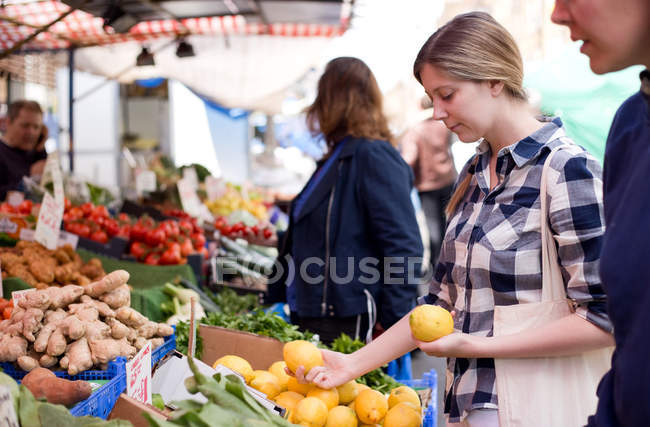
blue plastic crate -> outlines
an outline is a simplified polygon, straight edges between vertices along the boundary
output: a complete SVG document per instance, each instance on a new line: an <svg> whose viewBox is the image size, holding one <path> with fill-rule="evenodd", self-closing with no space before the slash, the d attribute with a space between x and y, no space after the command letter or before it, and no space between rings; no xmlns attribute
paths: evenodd
<svg viewBox="0 0 650 427"><path fill-rule="evenodd" d="M174 332L171 336L165 337L164 343L159 347L153 350L152 355L152 368L165 356L170 352L176 350L176 337L175 333L176 327L172 326L174 328Z"/></svg>
<svg viewBox="0 0 650 427"><path fill-rule="evenodd" d="M387 367L386 372L388 375L396 379L411 380L412 378L412 368L411 357L410 353L407 353L401 357L390 362Z"/></svg>
<svg viewBox="0 0 650 427"><path fill-rule="evenodd" d="M117 375L107 383L103 385L100 389L96 391L87 399L79 403L70 410L70 413L75 416L92 416L106 419L112 410L119 397L126 389L126 375L124 371Z"/></svg>
<svg viewBox="0 0 650 427"><path fill-rule="evenodd" d="M430 371L425 373L422 379L397 379L397 381L414 389L430 389L431 395L429 405L425 408L423 416L422 425L424 427L435 427L437 423L437 373L434 368Z"/></svg>
<svg viewBox="0 0 650 427"><path fill-rule="evenodd" d="M123 357L119 357L113 361L109 362L107 370L88 370L73 376L70 375L65 371L60 370L52 371L57 377L73 380L108 380L112 379L117 375L125 372L125 367L126 359ZM28 372L21 369L14 364L9 362L2 362L0 365L5 373L16 380L21 380Z"/></svg>

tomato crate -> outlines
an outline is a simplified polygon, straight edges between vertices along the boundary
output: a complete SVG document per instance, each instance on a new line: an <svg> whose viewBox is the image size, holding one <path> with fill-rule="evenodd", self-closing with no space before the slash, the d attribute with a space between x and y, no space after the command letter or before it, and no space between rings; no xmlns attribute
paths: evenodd
<svg viewBox="0 0 650 427"><path fill-rule="evenodd" d="M123 371L116 375L107 383L103 385L97 390L92 393L90 397L74 406L70 411L71 414L78 417L83 416L92 416L106 419L111 412L119 397L126 389L126 373Z"/></svg>
<svg viewBox="0 0 650 427"><path fill-rule="evenodd" d="M422 427L435 427L437 423L437 373L435 369L432 369L431 371L424 373L423 378L419 379L397 379L397 381L414 389L419 395L423 405L423 414Z"/></svg>

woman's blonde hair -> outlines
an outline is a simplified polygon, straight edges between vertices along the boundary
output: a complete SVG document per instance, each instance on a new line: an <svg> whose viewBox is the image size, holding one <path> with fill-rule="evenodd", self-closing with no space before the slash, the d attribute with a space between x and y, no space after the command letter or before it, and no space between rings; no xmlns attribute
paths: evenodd
<svg viewBox="0 0 650 427"><path fill-rule="evenodd" d="M385 140L391 142L392 135L389 129L387 120L383 112L383 102L382 95L373 73L365 63L358 58L350 57L340 57L332 60L328 63L323 74L319 79L317 96L312 105L306 109L308 127L313 132L321 132L330 150L346 136L350 135L356 137Z"/></svg>
<svg viewBox="0 0 650 427"><path fill-rule="evenodd" d="M413 72L417 80L421 83L421 72L424 65L429 64L445 72L453 78L475 82L498 81L503 83L506 94L515 100L526 101L527 97L523 88L523 61L516 43L510 33L487 13L481 12L472 12L458 15L435 32L424 44L420 50L414 63ZM457 186L445 210L447 217L451 216L467 191L473 174L471 171ZM473 171L475 167L468 170Z"/></svg>

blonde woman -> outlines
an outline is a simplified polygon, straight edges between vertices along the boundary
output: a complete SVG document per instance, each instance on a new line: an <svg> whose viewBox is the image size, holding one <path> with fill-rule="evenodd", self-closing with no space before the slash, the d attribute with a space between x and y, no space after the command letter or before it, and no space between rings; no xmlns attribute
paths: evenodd
<svg viewBox="0 0 650 427"><path fill-rule="evenodd" d="M475 12L458 16L435 32L422 47L414 65L414 74L434 103L434 117L442 122L464 142L480 141L476 154L463 169L447 209L448 219L446 235L429 293L418 302L439 305L453 312L455 333L430 343L418 342L411 336L407 315L371 344L350 355L324 351L325 366L312 369L304 379L326 388L342 384L392 360L417 347L430 355L448 358L445 409L449 426L499 426L499 397L496 390L495 358L524 358L573 355L613 345L610 321L606 313L606 299L597 273L603 230L600 165L593 157L567 138L560 119L541 122L531 115L522 86L523 72L522 59L512 36L488 14ZM538 302L541 297L540 180L542 168L550 150L560 147L551 160L547 192L549 201L548 220L555 242L566 296L576 307L572 314L541 327L510 335L493 336L494 307ZM297 377L303 379L303 370L299 367Z"/></svg>

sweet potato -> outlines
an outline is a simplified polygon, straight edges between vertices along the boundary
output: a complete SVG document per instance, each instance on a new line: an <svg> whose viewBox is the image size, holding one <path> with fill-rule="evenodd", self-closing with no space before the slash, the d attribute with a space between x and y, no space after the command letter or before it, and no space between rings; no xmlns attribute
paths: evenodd
<svg viewBox="0 0 650 427"><path fill-rule="evenodd" d="M72 406L77 403L86 399L91 395L92 389L89 383L85 381L72 381L56 377L50 370L38 367L34 369L23 378L22 384L31 391L35 398L45 398L49 403L56 404L61 404L67 406Z"/></svg>

